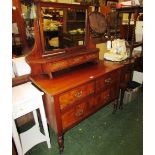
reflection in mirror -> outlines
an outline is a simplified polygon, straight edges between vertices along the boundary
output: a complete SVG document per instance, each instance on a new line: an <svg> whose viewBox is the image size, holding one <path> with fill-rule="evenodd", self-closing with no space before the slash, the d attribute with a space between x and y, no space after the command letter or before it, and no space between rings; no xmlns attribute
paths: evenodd
<svg viewBox="0 0 155 155"><path fill-rule="evenodd" d="M35 39L34 34L34 27L33 23L35 18L36 18L33 12L34 12L35 7L33 3L33 0L25 1L27 0L21 0L21 4L22 16L24 21L25 27L26 38L27 40L28 48L31 49L33 48Z"/></svg>
<svg viewBox="0 0 155 155"><path fill-rule="evenodd" d="M16 57L22 56L27 54L30 52L34 45L34 37L35 39L34 32L34 16L31 16L35 14L32 14L35 8L33 1L34 0L13 0L12 3L12 54Z"/></svg>
<svg viewBox="0 0 155 155"><path fill-rule="evenodd" d="M17 55L18 56L22 54L22 45L20 36L17 24L15 21L13 24L12 22L12 53L13 55Z"/></svg>
<svg viewBox="0 0 155 155"><path fill-rule="evenodd" d="M66 8L61 8L45 7L41 7L41 11L43 26L44 43L45 51L46 52L56 49L68 48L71 47L81 45L85 45L85 18L86 14L84 9Z"/></svg>

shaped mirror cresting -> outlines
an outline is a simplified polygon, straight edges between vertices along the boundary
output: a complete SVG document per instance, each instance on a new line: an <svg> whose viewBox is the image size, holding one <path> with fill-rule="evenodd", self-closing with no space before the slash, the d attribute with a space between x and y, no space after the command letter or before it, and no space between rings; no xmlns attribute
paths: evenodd
<svg viewBox="0 0 155 155"><path fill-rule="evenodd" d="M59 49L68 48L80 45L85 45L85 20L86 14L85 9L66 8L46 7L41 7L41 19L43 27L43 37L44 41L43 41L45 52L45 53L54 50Z"/></svg>

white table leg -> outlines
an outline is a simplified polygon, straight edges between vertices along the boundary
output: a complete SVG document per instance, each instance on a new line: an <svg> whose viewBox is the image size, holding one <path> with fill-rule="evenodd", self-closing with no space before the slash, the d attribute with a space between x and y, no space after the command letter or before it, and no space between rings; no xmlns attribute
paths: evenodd
<svg viewBox="0 0 155 155"><path fill-rule="evenodd" d="M39 125L37 113L37 109L33 111L33 115L35 123L38 127L39 129Z"/></svg>
<svg viewBox="0 0 155 155"><path fill-rule="evenodd" d="M46 136L46 140L47 142L48 148L51 148L50 140L49 135L47 124L45 113L42 101L41 99L40 108L40 112L43 126L45 135Z"/></svg>
<svg viewBox="0 0 155 155"><path fill-rule="evenodd" d="M16 125L14 119L12 121L12 129L13 139L15 143L16 148L18 153L18 155L23 155L22 146L21 145L20 138L17 131Z"/></svg>

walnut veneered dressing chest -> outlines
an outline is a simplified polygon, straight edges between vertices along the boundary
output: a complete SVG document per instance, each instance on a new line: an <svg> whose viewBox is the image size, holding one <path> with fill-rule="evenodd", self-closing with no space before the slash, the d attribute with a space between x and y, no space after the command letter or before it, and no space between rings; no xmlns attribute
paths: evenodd
<svg viewBox="0 0 155 155"><path fill-rule="evenodd" d="M89 27L87 23L88 19L87 15L89 14L88 10L88 6L84 5L67 4L59 3L42 2L36 1L37 11L39 18L35 20L34 24L35 36L35 45L30 54L26 58L27 62L31 67L31 81L44 92L44 103L47 119L50 126L56 133L58 137L58 141L60 152L62 152L64 148L64 143L63 136L65 132L86 118L94 113L102 107L108 104L112 101L114 101L114 110L116 109L119 93L119 89L122 65L117 63L113 63L105 61L99 61L99 50L93 45L89 41ZM85 10L85 32L84 45L74 47L59 49L51 51L45 51L44 45L46 39L44 35L43 22L43 17L40 11L46 8L46 12L51 7L61 11L61 15L63 12L65 15L65 10L67 9L75 11L83 9ZM61 44L66 45L66 43L61 37ZM58 37L67 36L62 34Z"/></svg>
<svg viewBox="0 0 155 155"><path fill-rule="evenodd" d="M58 136L58 140L60 151L63 151L64 145L63 138L63 134L68 130L83 120L87 117L91 115L99 109L114 100L114 106L117 106L117 101L119 94L119 89L121 70L121 65L115 64L116 65L106 62L100 62L97 64L91 63L83 65L82 67L76 67L73 69L51 79L46 75L42 75L31 77L32 82L45 92L44 99L44 104L47 117L49 125L54 129Z"/></svg>

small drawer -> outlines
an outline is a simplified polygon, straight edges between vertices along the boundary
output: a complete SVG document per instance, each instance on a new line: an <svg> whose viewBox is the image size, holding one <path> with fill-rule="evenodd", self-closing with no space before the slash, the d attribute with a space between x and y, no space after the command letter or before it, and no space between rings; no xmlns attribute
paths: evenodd
<svg viewBox="0 0 155 155"><path fill-rule="evenodd" d="M68 61L66 60L61 60L63 61L59 61L54 63L47 63L42 65L44 72L52 72L66 68L68 65Z"/></svg>
<svg viewBox="0 0 155 155"><path fill-rule="evenodd" d="M98 59L98 54L96 53L94 54L88 54L85 58L86 61L94 59Z"/></svg>
<svg viewBox="0 0 155 155"><path fill-rule="evenodd" d="M30 99L25 101L25 102L14 105L13 106L13 115L14 119L15 119L28 113L33 111L34 110L39 108L40 106L41 101L40 100L39 98L34 98Z"/></svg>
<svg viewBox="0 0 155 155"><path fill-rule="evenodd" d="M68 60L68 61L70 65L80 64L85 61L85 57L83 56L77 56L79 57L72 58Z"/></svg>
<svg viewBox="0 0 155 155"><path fill-rule="evenodd" d="M67 92L60 95L59 98L60 108L62 109L68 105L73 103L74 102L87 96L93 93L94 93L94 84L95 83L91 82L86 84L71 90Z"/></svg>
<svg viewBox="0 0 155 155"><path fill-rule="evenodd" d="M62 123L63 129L69 128L70 127L80 120L85 116L86 110L86 106L87 106L85 102L83 102L70 109L64 113L62 115Z"/></svg>
<svg viewBox="0 0 155 155"><path fill-rule="evenodd" d="M98 92L104 89L105 88L106 88L111 85L117 82L119 79L120 78L119 73L120 72L116 71L114 72L113 72L101 77L98 79L97 78L96 85L96 92Z"/></svg>

